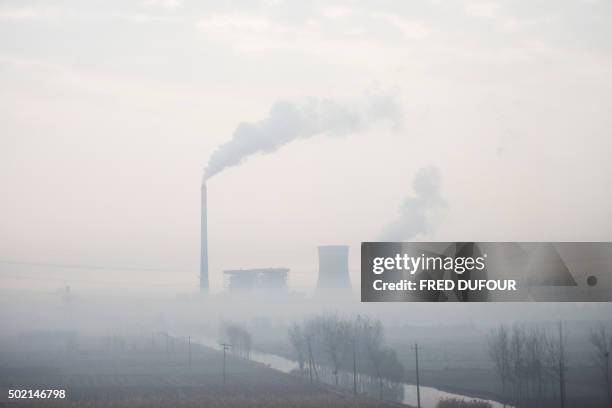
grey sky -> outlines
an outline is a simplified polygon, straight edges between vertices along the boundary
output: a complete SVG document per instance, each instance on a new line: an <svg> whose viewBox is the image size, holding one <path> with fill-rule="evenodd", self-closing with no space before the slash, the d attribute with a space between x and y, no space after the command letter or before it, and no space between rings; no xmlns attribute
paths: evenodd
<svg viewBox="0 0 612 408"><path fill-rule="evenodd" d="M443 180L440 193L448 205L443 223L420 240L612 240L612 167L610 163L612 116L612 3L605 1L548 1L294 2L278 1L196 2L169 0L78 2L0 1L0 259L7 260L130 267L177 268L168 281L197 283L199 240L199 186L204 167L215 148L229 140L239 123L262 121L276 102L314 99L355 100L367 94L393 94L402 108L402 131L379 125L343 138L314 137L290 143L272 154L257 155L211 179L208 186L211 285L219 287L221 268L283 266L292 267L295 286L314 284L317 244L350 244L352 277L357 280L359 241L377 239L386 224L399 217L400 203L413 194L412 181L419 168L436 166Z"/></svg>

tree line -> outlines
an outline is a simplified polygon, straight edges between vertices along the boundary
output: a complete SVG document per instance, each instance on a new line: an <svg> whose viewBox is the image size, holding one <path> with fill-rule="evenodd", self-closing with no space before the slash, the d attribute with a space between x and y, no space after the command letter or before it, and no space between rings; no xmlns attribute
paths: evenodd
<svg viewBox="0 0 612 408"><path fill-rule="evenodd" d="M612 380L610 370L610 363L612 348L612 330L601 323L599 326L591 330L590 339L593 349L593 358L595 365L599 368L602 378L602 384L605 388L609 406L612 407Z"/></svg>
<svg viewBox="0 0 612 408"><path fill-rule="evenodd" d="M239 325L231 323L225 323L223 326L223 333L225 340L230 345L230 352L234 355L250 360L252 348L252 336L248 330Z"/></svg>
<svg viewBox="0 0 612 408"><path fill-rule="evenodd" d="M489 332L488 345L489 354L495 364L495 368L501 381L503 403L510 403L516 406L537 406L541 404L544 398L552 396L559 398L561 408L567 406L566 391L567 354L565 350L565 335L562 323L559 323L555 331L547 330L540 326L514 325L510 327L503 324ZM612 407L612 394L610 374L610 352L612 348L612 337L609 330L603 325L590 332L590 341L594 349L593 357L596 365L600 367L609 405Z"/></svg>
<svg viewBox="0 0 612 408"><path fill-rule="evenodd" d="M382 324L379 320L361 316L350 318L343 318L334 314L324 314L312 317L300 322L293 323L289 330L289 338L299 365L299 372L304 375L308 375L311 381L321 381L325 375L337 386L352 386L354 393L367 391L372 382L377 382L379 398L383 398L385 387L391 388L401 383L404 376L404 368L398 359L394 350L384 344L384 332Z"/></svg>

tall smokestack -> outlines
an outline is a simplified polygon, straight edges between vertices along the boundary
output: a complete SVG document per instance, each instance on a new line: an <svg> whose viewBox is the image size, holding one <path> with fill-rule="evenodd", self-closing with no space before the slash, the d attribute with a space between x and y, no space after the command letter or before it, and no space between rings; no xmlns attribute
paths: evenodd
<svg viewBox="0 0 612 408"><path fill-rule="evenodd" d="M201 187L201 251L200 274L200 288L201 292L208 292L209 288L208 273L208 248L207 225L207 188L204 182Z"/></svg>

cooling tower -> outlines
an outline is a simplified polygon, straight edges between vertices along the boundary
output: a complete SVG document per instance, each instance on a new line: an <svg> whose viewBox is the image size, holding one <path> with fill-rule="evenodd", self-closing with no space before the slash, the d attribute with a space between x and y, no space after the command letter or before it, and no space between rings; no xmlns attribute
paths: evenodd
<svg viewBox="0 0 612 408"><path fill-rule="evenodd" d="M319 261L319 274L317 286L318 289L327 289L350 288L350 281L348 271L348 256L349 246L341 245L327 245L318 247Z"/></svg>
<svg viewBox="0 0 612 408"><path fill-rule="evenodd" d="M208 276L208 248L207 225L207 191L206 184L203 183L201 189L201 249L200 272L200 288L201 292L208 292L209 287Z"/></svg>

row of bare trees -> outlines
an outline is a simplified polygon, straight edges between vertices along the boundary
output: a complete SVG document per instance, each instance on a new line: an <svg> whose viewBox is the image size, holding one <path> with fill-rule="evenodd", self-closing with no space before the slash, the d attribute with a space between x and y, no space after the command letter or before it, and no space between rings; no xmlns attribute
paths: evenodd
<svg viewBox="0 0 612 408"><path fill-rule="evenodd" d="M563 326L559 324L557 333L550 333L542 327L536 326L515 325L511 327L501 325L497 328L492 330L488 338L489 354L495 363L495 367L502 383L502 395L505 403L510 402L517 406L527 406L540 404L543 398L557 393L560 397L561 407L565 407L565 374L567 361L563 331Z"/></svg>
<svg viewBox="0 0 612 408"><path fill-rule="evenodd" d="M502 395L505 403L510 402L518 406L526 406L539 403L546 396L554 392L558 383L562 406L564 405L564 381L566 358L564 348L563 329L560 324L558 335L552 335L541 327L534 326L516 325L509 327L501 325L497 328L492 330L488 339L489 352L502 383Z"/></svg>
<svg viewBox="0 0 612 408"><path fill-rule="evenodd" d="M243 358L250 359L252 347L252 336L245 328L239 325L231 323L226 323L223 328L223 333L226 341L230 346L231 353Z"/></svg>
<svg viewBox="0 0 612 408"><path fill-rule="evenodd" d="M385 346L383 329L381 321L359 316L351 319L340 317L334 314L312 316L301 323L294 323L289 330L289 338L294 350L299 366L300 373L308 375L312 381L320 381L327 372L335 384L348 386L351 382L354 394L368 389L368 385L373 381L378 382L378 392L381 399L386 385L397 385L403 380L404 369L393 350Z"/></svg>
<svg viewBox="0 0 612 408"><path fill-rule="evenodd" d="M509 327L502 325L490 332L488 339L489 354L493 360L502 385L502 395L505 403L510 402L516 406L538 406L546 396L558 396L561 408L566 407L566 396L565 381L567 362L567 355L565 351L565 337L562 323L559 323L556 331L552 333L541 327L535 326L516 325ZM610 372L610 352L612 348L612 337L609 329L602 325L591 331L590 341L594 349L594 361L601 370L609 404L612 408L612 394Z"/></svg>
<svg viewBox="0 0 612 408"><path fill-rule="evenodd" d="M597 328L592 329L590 335L590 341L593 347L593 357L595 364L600 370L602 377L602 384L605 388L609 406L612 407L612 380L610 370L610 361L612 349L612 329L601 323Z"/></svg>

